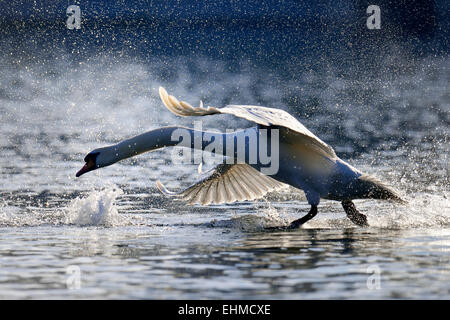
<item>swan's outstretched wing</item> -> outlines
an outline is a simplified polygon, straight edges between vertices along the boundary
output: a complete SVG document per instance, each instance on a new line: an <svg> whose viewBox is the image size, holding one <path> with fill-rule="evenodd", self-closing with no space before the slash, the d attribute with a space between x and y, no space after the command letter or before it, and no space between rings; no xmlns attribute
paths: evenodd
<svg viewBox="0 0 450 320"><path fill-rule="evenodd" d="M278 190L286 186L286 185L271 178L261 173L257 170L246 164L219 164L211 175L179 193L170 192L157 180L157 186L162 193L171 196L175 196L191 204L204 204L202 205L228 203L239 201L252 200L260 198L270 191Z"/></svg>
<svg viewBox="0 0 450 320"><path fill-rule="evenodd" d="M199 107L192 107L189 103L179 100L173 96L169 95L165 89L161 87L159 89L160 96L165 106L173 113L180 116L202 116L216 114L230 114L256 123L267 127L274 126L284 127L295 132L292 138L299 138L300 143L311 146L322 154L330 158L336 158L334 150L327 144L318 138L296 119L284 110L258 106L240 105L228 105L222 108L208 107L204 107L201 101Z"/></svg>

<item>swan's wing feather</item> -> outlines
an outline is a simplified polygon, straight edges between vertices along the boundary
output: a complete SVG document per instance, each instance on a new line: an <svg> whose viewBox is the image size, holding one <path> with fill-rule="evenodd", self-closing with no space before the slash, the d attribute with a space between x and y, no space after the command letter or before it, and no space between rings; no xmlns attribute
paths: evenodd
<svg viewBox="0 0 450 320"><path fill-rule="evenodd" d="M260 198L270 191L278 190L286 186L286 185L260 173L259 171L246 164L219 164L211 175L182 191L178 193L170 192L157 180L157 186L162 193L169 196L175 196L191 204L201 204L205 205L212 204L230 203L238 201L252 200Z"/></svg>
<svg viewBox="0 0 450 320"><path fill-rule="evenodd" d="M202 102L199 107L192 107L189 103L182 101L178 101L178 99L168 94L164 88L160 87L159 90L160 96L165 106L172 112L180 116L202 116L216 114L228 114L248 120L267 127L274 126L284 127L295 132L293 136L299 137L301 141L314 146L320 150L320 152L330 158L335 158L336 155L332 147L325 143L311 132L301 123L287 112L283 110L258 106L244 105L228 105L222 108L208 107L203 107Z"/></svg>
<svg viewBox="0 0 450 320"><path fill-rule="evenodd" d="M310 131L296 119L287 112L283 110L258 106L242 105L229 105L218 109L222 114L231 114L254 122L264 126L276 126L287 129L282 134L282 138L287 141L299 144L302 143L313 147L315 150L329 158L335 158L336 155L332 147L324 142Z"/></svg>
<svg viewBox="0 0 450 320"><path fill-rule="evenodd" d="M183 101L179 101L176 97L169 95L166 90L162 87L160 87L159 90L160 97L165 106L173 113L180 116L203 116L213 114L221 113L218 108L210 107L205 108L200 101L200 107L193 107L188 103Z"/></svg>

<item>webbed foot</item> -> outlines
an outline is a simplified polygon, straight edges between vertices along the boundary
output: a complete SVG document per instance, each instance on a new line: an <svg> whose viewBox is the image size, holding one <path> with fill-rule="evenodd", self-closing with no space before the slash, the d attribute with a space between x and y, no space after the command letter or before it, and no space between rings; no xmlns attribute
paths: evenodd
<svg viewBox="0 0 450 320"><path fill-rule="evenodd" d="M342 205L346 213L348 218L355 224L362 227L367 227L369 226L366 215L360 213L356 208L354 204L351 200L344 200L343 202L342 200Z"/></svg>

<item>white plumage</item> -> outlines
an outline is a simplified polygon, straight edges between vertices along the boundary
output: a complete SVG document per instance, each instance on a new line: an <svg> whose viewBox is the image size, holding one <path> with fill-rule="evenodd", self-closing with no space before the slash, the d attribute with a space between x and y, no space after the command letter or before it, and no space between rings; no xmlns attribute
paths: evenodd
<svg viewBox="0 0 450 320"><path fill-rule="evenodd" d="M191 204L200 204L204 205L215 204L230 203L238 201L254 200L262 197L269 192L279 190L287 186L287 185L260 173L259 171L246 164L219 164L211 175L193 185L181 192L177 193L168 191L159 180L156 185L160 191L166 195L171 196L175 196Z"/></svg>
<svg viewBox="0 0 450 320"><path fill-rule="evenodd" d="M179 101L175 96L169 95L163 87L159 87L159 93L162 101L167 108L176 115L183 116L203 116L217 114L228 114L248 120L267 127L274 126L280 126L295 132L290 134L303 136L305 142L316 146L321 149L323 153L332 158L336 157L334 150L327 144L320 139L311 132L302 124L296 119L284 110L264 107L260 106L242 105L228 105L221 108L209 107L204 107L201 101L199 107L193 107L188 103L183 101Z"/></svg>

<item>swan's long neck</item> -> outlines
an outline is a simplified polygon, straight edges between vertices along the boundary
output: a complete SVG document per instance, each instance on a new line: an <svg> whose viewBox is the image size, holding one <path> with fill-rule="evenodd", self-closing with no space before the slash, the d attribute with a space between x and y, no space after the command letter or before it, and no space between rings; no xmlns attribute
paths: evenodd
<svg viewBox="0 0 450 320"><path fill-rule="evenodd" d="M165 127L150 131L140 135L124 140L120 142L115 145L108 147L113 149L117 156L117 161L132 157L142 153L177 144L177 142L171 139L172 135L175 130L180 129L179 127Z"/></svg>
<svg viewBox="0 0 450 320"><path fill-rule="evenodd" d="M165 127L153 130L129 139L124 140L112 146L96 149L92 153L99 152L97 166L102 167L107 166L124 159L146 152L169 146L179 146L231 156L231 158L250 159L256 155L257 159L252 160L257 162L260 161L259 144L252 139L260 140L260 134L258 128L256 127L230 133L207 132L176 126L178 127ZM268 152L270 152L271 146L269 143ZM214 144L218 148L213 148Z"/></svg>
<svg viewBox="0 0 450 320"><path fill-rule="evenodd" d="M215 136L222 140L222 143L226 146L227 138L225 137L238 134L238 132L225 134L201 131L183 127L176 126L174 127L165 127L153 130L120 142L115 145L111 146L117 153L120 160L134 156L146 152L166 147L175 146L180 146L203 151L210 143L210 137Z"/></svg>

